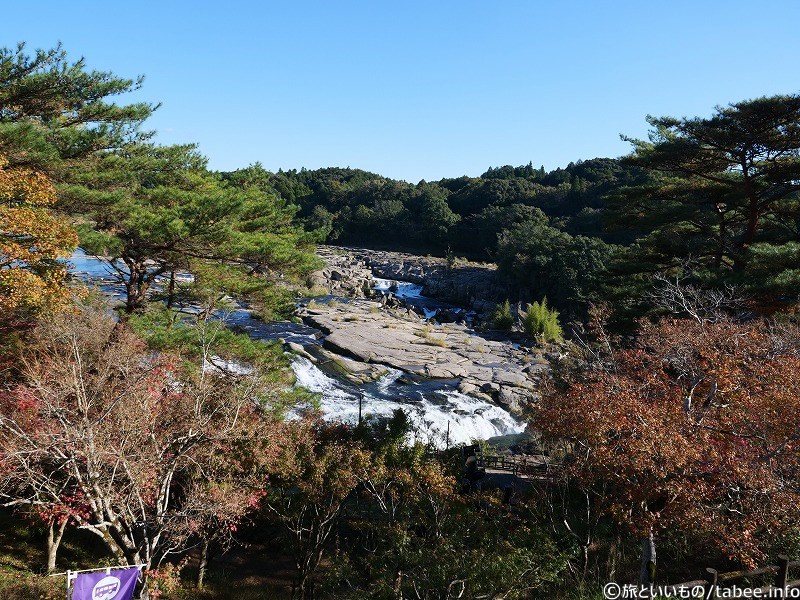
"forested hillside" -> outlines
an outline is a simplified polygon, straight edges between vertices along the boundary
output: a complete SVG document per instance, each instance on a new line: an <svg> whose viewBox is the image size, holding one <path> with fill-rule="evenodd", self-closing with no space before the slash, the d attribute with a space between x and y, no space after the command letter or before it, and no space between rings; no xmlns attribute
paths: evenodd
<svg viewBox="0 0 800 600"><path fill-rule="evenodd" d="M534 220L543 213L553 227L571 235L598 237L609 243L630 240L623 232L610 232L601 218L609 193L642 180L644 172L617 159L594 159L570 164L549 173L531 166L490 168L480 177L463 177L413 184L354 169L330 168L311 171L303 169L264 174L277 192L287 199L300 205L301 214L310 228L322 228L328 242L346 245L370 243L392 248L403 247L423 253L443 254L449 250L477 260L491 260L496 256L498 234L512 225Z"/></svg>

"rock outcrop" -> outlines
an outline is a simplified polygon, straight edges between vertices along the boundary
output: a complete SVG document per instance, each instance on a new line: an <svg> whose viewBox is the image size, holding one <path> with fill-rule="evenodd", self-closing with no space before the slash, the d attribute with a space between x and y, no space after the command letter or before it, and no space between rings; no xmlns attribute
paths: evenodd
<svg viewBox="0 0 800 600"><path fill-rule="evenodd" d="M447 259L425 256L418 256L394 252L374 251L359 249L350 249L353 255L370 267L376 276L388 279L399 279L409 281L423 285L423 294L435 299L470 308L479 313L490 311L499 303L509 297L509 288L499 280L495 265L488 263L480 263L458 260L449 265Z"/></svg>
<svg viewBox="0 0 800 600"><path fill-rule="evenodd" d="M328 246L318 246L317 255L324 260L325 265L322 269L311 274L308 281L309 287L318 291L323 288L328 294L356 298L364 298L369 296L373 283L372 271L365 261L348 251Z"/></svg>
<svg viewBox="0 0 800 600"><path fill-rule="evenodd" d="M407 281L423 286L423 294L427 297L471 309L486 319L498 304L511 296L510 288L498 278L495 265L459 260L450 265L446 259L395 252L370 250L361 248L344 248L328 246L320 246L317 253L326 261L326 267L313 275L313 283L329 290L331 294L359 298L368 297L370 284L364 289L365 283L373 275L380 278Z"/></svg>
<svg viewBox="0 0 800 600"><path fill-rule="evenodd" d="M385 308L378 303L365 300L355 300L347 302L311 303L298 311L306 323L325 332L324 347L334 353L352 357L365 363L390 366L422 378L457 379L459 391L487 400L493 400L515 414L523 413L525 405L537 399L538 382L549 368L540 348L521 348L512 342L488 339L460 324L431 325L408 310Z"/></svg>

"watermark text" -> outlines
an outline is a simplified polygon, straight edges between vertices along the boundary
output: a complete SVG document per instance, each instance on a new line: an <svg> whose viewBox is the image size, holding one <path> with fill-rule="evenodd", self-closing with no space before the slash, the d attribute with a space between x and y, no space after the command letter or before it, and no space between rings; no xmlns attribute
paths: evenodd
<svg viewBox="0 0 800 600"><path fill-rule="evenodd" d="M713 591L702 585L687 587L681 587L654 585L647 585L643 586L622 584L612 582L605 585L603 589L603 595L606 600L634 599L679 598L754 599L763 599L794 598L800 600L800 588L788 588L784 590L777 588L753 588L732 586L728 587L717 586Z"/></svg>

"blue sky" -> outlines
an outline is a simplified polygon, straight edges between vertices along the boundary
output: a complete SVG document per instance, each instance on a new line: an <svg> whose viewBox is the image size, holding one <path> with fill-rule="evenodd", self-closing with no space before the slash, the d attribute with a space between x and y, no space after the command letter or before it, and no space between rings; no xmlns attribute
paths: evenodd
<svg viewBox="0 0 800 600"><path fill-rule="evenodd" d="M27 40L31 48L53 46L59 39L72 57L84 56L89 66L129 77L145 74L145 85L135 98L163 103L149 123L161 143L197 142L214 169L229 170L260 161L267 169L336 166L354 166L412 182L483 173L490 166L532 164L552 169L578 159L627 154L629 147L618 134L642 137L647 133L646 115L702 116L710 114L716 105L764 95L800 92L800 1L554 1L395 1L255 2L155 1L122 2L16 2L3 7L0 19L0 46Z"/></svg>

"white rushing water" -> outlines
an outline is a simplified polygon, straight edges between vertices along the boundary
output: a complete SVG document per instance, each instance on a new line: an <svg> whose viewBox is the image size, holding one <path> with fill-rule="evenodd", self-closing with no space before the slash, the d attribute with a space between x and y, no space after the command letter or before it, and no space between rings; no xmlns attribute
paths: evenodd
<svg viewBox="0 0 800 600"><path fill-rule="evenodd" d="M409 282L384 279L373 277L373 289L382 292L391 292L397 297L403 299L413 299L422 297L422 292L423 286Z"/></svg>
<svg viewBox="0 0 800 600"><path fill-rule="evenodd" d="M416 308L426 320L435 318L441 309L447 309L450 313L461 314L467 317L475 315L464 309L423 295L424 286L410 282L373 277L373 290L384 293L390 293L399 299Z"/></svg>
<svg viewBox="0 0 800 600"><path fill-rule="evenodd" d="M397 392L397 378L403 373L393 368L374 385L374 389L360 391L328 376L309 360L302 357L294 357L292 365L297 378L297 384L321 395L320 407L326 419L354 423L358 420L358 394L363 393L362 408L364 417L371 415L389 418L398 407L405 411L415 431L411 437L425 443L430 442L441 447L504 435L524 432L525 425L517 421L506 411L499 407L450 389L418 391L401 398Z"/></svg>

